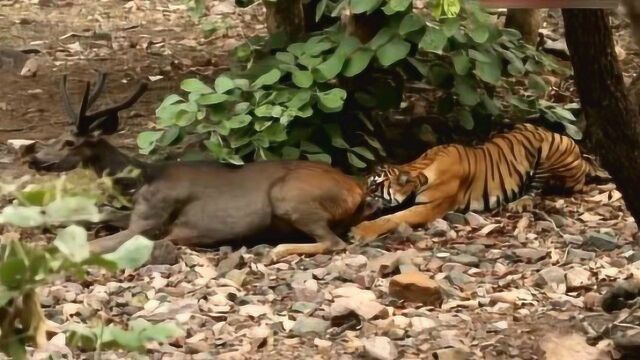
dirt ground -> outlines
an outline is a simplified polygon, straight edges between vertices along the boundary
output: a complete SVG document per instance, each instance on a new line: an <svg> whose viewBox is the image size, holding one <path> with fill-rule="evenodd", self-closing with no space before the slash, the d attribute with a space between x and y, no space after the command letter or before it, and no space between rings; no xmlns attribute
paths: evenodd
<svg viewBox="0 0 640 360"><path fill-rule="evenodd" d="M182 263L173 267L154 266L120 276L96 278L80 286L65 280L43 290L43 305L56 333L70 322L82 321L94 315L120 323L137 316L156 321L179 319L188 336L168 345L151 345L147 354L152 359L265 358L370 358L374 347L368 341L374 334L393 340L397 358L452 359L541 359L546 348L570 350L577 359L595 359L601 357L581 357L579 351L596 352L584 342L584 318L608 321L598 310L588 311L587 294L602 294L611 283L638 270L637 245L632 238L637 230L613 186L603 186L570 198L551 198L539 203L538 213L483 215L486 219L476 224L439 224L447 230L438 234L421 231L396 236L353 253L290 259L268 268L260 262L255 249L242 254L233 269L242 273L241 283L219 264L228 257L228 249L207 253L184 250ZM60 74L70 74L72 96L78 97L82 80L93 80L97 69L110 74L105 94L97 105L116 102L129 94L139 80L151 81L151 88L135 106L121 115L122 133L112 137L114 142L129 151L136 152L135 137L140 130L153 127L155 110L165 96L178 89L181 79L199 74L209 77L226 69L226 52L245 37L263 31L260 6L238 11L230 1L214 2L216 19L229 27L205 40L179 1L53 0L28 1L0 0L0 48L38 49L40 64L36 77L24 77L0 61L0 179L28 171L14 161L6 140L15 139L50 139L63 131L69 122L61 107L59 84ZM389 274L370 280L365 270L376 256L392 254L411 248L419 250L413 264L449 286L450 296L441 308L396 302L388 296ZM332 301L340 297L338 289L357 287L389 309L392 316L366 319L350 327L330 325ZM553 267L577 277L580 268L588 273L588 282L575 286L540 279L542 270ZM593 232L613 233L618 243L614 250L588 249L584 243ZM585 258L567 256L576 248L585 248ZM131 358L131 354L106 353L104 358ZM511 293L510 301L495 301L497 293ZM73 358L88 358L94 355L74 353ZM311 324L305 321L308 317L324 322ZM577 341L566 334L580 334ZM327 332L325 326L340 330Z"/></svg>

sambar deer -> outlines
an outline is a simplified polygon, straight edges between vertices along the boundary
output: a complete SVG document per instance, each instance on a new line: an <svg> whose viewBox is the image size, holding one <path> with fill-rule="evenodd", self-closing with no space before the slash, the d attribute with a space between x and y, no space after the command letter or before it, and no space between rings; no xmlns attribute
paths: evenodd
<svg viewBox="0 0 640 360"><path fill-rule="evenodd" d="M32 169L53 172L67 171L80 166L90 167L100 175L113 175L130 166L140 169L142 184L134 196L134 205L127 230L89 242L92 253L105 253L113 251L137 233L157 240L151 262L173 262L177 256L174 245L208 247L225 242L270 239L284 240L298 234L306 234L318 242L307 244L280 244L269 254L273 261L291 254L315 254L345 247L345 243L336 235L336 231L346 231L363 217L368 210L365 191L357 181L328 165L307 161L261 161L234 168L215 162L179 162L149 163L136 160L120 151L103 137L115 133L119 127L118 112L131 106L141 97L148 86L142 82L133 94L122 103L91 113L87 113L104 88L106 74L100 73L92 92L90 81L86 84L78 112L73 109L67 90L67 77L63 75L60 90L66 112L71 120L71 130L46 144L29 156L28 163ZM172 253L173 260L165 260L167 253Z"/></svg>

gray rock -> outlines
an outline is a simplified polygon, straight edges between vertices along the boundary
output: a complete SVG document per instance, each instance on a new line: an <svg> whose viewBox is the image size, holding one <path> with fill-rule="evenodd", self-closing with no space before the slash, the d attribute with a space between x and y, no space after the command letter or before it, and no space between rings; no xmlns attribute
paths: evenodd
<svg viewBox="0 0 640 360"><path fill-rule="evenodd" d="M307 315L313 312L317 307L317 305L313 303L309 302L300 301L295 303L294 303L291 308L292 311L294 311L302 313L306 315Z"/></svg>
<svg viewBox="0 0 640 360"><path fill-rule="evenodd" d="M603 251L610 251L616 249L618 246L617 240L613 237L607 234L599 233L592 232L587 234L585 239L584 246L585 248L596 249Z"/></svg>
<svg viewBox="0 0 640 360"><path fill-rule="evenodd" d="M534 263L539 261L546 257L547 253L546 250L531 248L522 248L513 250L514 255L529 263Z"/></svg>
<svg viewBox="0 0 640 360"><path fill-rule="evenodd" d="M458 255L450 256L448 259L449 261L460 264L472 267L476 267L479 263L479 259L477 257L470 255L464 254L460 254Z"/></svg>
<svg viewBox="0 0 640 360"><path fill-rule="evenodd" d="M537 285L555 293L564 294L567 288L564 270L556 266L552 266L544 269L539 272L536 281Z"/></svg>
<svg viewBox="0 0 640 360"><path fill-rule="evenodd" d="M466 219L469 224L470 225L474 227L481 227L485 226L489 224L489 222L481 216L477 214L472 212L468 212L465 216Z"/></svg>
<svg viewBox="0 0 640 360"><path fill-rule="evenodd" d="M445 220L441 219L437 219L429 224L429 228L426 232L426 235L431 236L436 236L440 237L442 236L446 236L449 231L451 230L449 225Z"/></svg>
<svg viewBox="0 0 640 360"><path fill-rule="evenodd" d="M298 336L303 336L309 334L324 335L330 326L330 322L317 318L304 316L300 316L296 321L292 329L293 333Z"/></svg>
<svg viewBox="0 0 640 360"><path fill-rule="evenodd" d="M452 212L448 212L450 213L445 214L443 218L446 221L452 224L459 225L466 225L467 222L465 217L463 214Z"/></svg>
<svg viewBox="0 0 640 360"><path fill-rule="evenodd" d="M384 360L392 360L398 358L398 352L392 340L386 337L382 336L377 336L367 339L363 339L362 342L365 348L366 353L371 357L375 359Z"/></svg>
<svg viewBox="0 0 640 360"><path fill-rule="evenodd" d="M550 219L552 220L556 227L561 228L565 226L567 222L567 219L559 215L554 214L550 214L552 215L549 215Z"/></svg>
<svg viewBox="0 0 640 360"><path fill-rule="evenodd" d="M596 254L593 252L586 251L578 249L570 248L567 253L567 261L574 263L579 262L583 260L591 260L595 258Z"/></svg>
<svg viewBox="0 0 640 360"><path fill-rule="evenodd" d="M466 284L473 283L474 279L470 276L458 271L454 271L447 274L447 278L451 281L452 284L458 286L462 286Z"/></svg>

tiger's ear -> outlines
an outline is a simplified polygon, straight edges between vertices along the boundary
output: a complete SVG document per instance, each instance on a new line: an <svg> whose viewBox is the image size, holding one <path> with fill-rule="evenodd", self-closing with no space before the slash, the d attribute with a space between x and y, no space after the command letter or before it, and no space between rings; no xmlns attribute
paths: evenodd
<svg viewBox="0 0 640 360"><path fill-rule="evenodd" d="M411 179L411 175L409 172L405 171L400 171L397 176L397 180L398 184L403 186L407 184Z"/></svg>
<svg viewBox="0 0 640 360"><path fill-rule="evenodd" d="M428 178L424 173L420 172L419 172L416 177L417 182L419 186L424 186L428 184Z"/></svg>

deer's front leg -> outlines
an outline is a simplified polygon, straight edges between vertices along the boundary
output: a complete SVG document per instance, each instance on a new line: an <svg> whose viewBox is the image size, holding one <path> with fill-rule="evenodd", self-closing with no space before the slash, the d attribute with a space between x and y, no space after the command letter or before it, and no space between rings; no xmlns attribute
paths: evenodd
<svg viewBox="0 0 640 360"><path fill-rule="evenodd" d="M398 228L400 224L405 223L411 227L415 227L426 224L434 220L443 216L446 212L450 210L451 204L447 201L440 201L427 204L417 205L405 210L386 216L370 221L363 222L351 229L351 233L355 241L360 243L365 244L377 238Z"/></svg>

